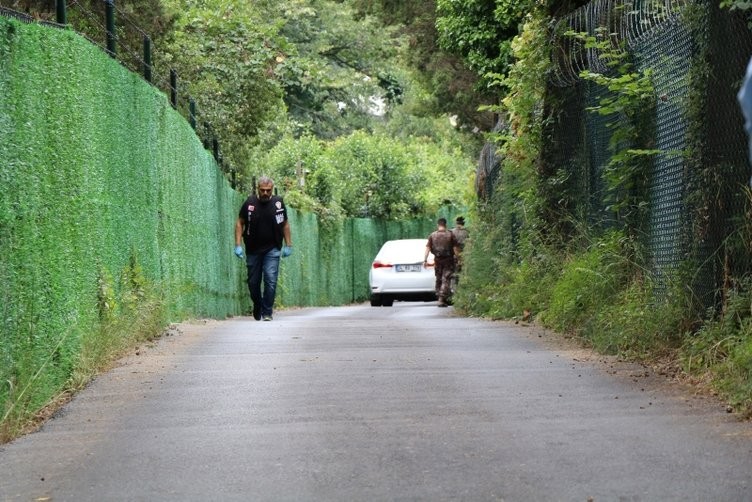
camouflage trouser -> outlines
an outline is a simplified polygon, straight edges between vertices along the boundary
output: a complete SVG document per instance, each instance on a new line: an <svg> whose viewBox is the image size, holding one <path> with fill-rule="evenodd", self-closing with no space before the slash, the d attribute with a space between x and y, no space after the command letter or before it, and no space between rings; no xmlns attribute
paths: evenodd
<svg viewBox="0 0 752 502"><path fill-rule="evenodd" d="M455 294L457 289L459 276L462 268L460 260L455 260L455 264L454 269L450 283L451 285L450 290L450 294L453 295Z"/></svg>
<svg viewBox="0 0 752 502"><path fill-rule="evenodd" d="M435 288L437 296L440 302L445 302L451 294L451 288L452 278L454 271L454 264L453 260L444 261L435 260Z"/></svg>

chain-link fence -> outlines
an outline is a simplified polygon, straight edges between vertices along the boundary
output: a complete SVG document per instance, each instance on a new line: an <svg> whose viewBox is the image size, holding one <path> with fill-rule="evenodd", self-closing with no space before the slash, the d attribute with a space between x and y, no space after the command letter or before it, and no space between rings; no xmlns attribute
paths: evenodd
<svg viewBox="0 0 752 502"><path fill-rule="evenodd" d="M475 190L479 199L483 200L487 200L491 198L493 194L495 184L499 177L501 170L501 157L497 148L494 142L487 142L481 150L480 157L475 179ZM506 131L506 125L500 117L496 122L492 132L496 134Z"/></svg>
<svg viewBox="0 0 752 502"><path fill-rule="evenodd" d="M681 0L595 0L562 18L552 21L552 69L547 91L548 118L541 157L544 172L566 171L577 194L568 213L590 228L602 228L618 224L609 208L604 173L613 153L609 145L614 128L623 117L602 115L586 110L610 95L611 91L579 76L581 70L614 75L603 63L599 47L591 47L571 33L582 33L608 43L612 51L625 51L638 71L650 70L655 91L654 134L649 147L661 152L653 156L648 185L649 212L643 227L650 268L662 288L663 279L685 263L694 268L692 289L702 306L716 305L726 286L752 269L747 245L732 244L746 213L750 172L747 142L736 94L752 51L752 36L744 15L719 8L716 2ZM482 154L478 172L492 173L498 160Z"/></svg>
<svg viewBox="0 0 752 502"><path fill-rule="evenodd" d="M686 204L687 187L686 154L689 122L685 112L689 94L689 73L691 62L697 53L695 35L676 15L667 19L638 43L634 44L632 52L637 68L642 71L652 69L656 101L655 114L655 149L662 151L654 158L650 192L651 209L648 218L648 241L653 271L661 284L661 278L676 267L686 252L684 234L690 216Z"/></svg>

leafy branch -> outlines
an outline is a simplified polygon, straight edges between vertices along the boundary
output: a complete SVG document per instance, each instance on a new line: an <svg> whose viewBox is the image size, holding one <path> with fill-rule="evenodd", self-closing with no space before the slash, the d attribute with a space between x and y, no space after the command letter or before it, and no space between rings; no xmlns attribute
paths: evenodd
<svg viewBox="0 0 752 502"><path fill-rule="evenodd" d="M607 124L612 132L609 144L611 157L604 171L604 178L608 187L609 208L625 220L629 229L634 231L641 225L648 203L647 186L651 157L663 152L652 148L652 122L654 118L655 92L650 69L640 71L635 69L626 51L613 45L604 29L598 29L595 36L571 31L564 33L582 42L584 49L594 51L607 69L606 74L585 70L580 73L581 78L608 89L609 95L601 99L598 104L586 109L599 115L619 118Z"/></svg>

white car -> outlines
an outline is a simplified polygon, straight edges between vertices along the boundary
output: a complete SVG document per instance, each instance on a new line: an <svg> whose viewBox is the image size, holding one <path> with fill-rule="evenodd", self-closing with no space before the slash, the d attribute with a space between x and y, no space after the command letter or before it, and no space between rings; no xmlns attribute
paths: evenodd
<svg viewBox="0 0 752 502"><path fill-rule="evenodd" d="M429 253L427 267L423 266L427 238L422 239L408 239L392 240L385 242L374 259L369 274L370 296L371 306L392 306L394 300L414 300L431 301L436 300L435 285L434 260L433 254Z"/></svg>

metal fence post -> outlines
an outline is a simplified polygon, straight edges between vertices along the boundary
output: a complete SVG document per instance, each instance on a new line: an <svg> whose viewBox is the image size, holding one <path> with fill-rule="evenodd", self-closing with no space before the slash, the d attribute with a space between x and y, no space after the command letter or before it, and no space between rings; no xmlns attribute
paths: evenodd
<svg viewBox="0 0 752 502"><path fill-rule="evenodd" d="M193 98L189 98L189 122L191 126L195 131L196 128L196 104Z"/></svg>
<svg viewBox="0 0 752 502"><path fill-rule="evenodd" d="M172 69L171 68L170 73L171 103L173 108L177 109L177 74L176 70Z"/></svg>
<svg viewBox="0 0 752 502"><path fill-rule="evenodd" d="M144 59L143 68L143 72L145 80L150 83L152 82L152 72L151 49L151 41L150 37L145 35L143 39L143 53Z"/></svg>
<svg viewBox="0 0 752 502"><path fill-rule="evenodd" d="M115 29L115 11L114 0L105 0L106 31L107 45L107 52L114 58L116 54L116 45L117 35Z"/></svg>
<svg viewBox="0 0 752 502"><path fill-rule="evenodd" d="M66 6L65 0L56 0L56 22L61 25L67 25L67 21Z"/></svg>
<svg viewBox="0 0 752 502"><path fill-rule="evenodd" d="M210 144L211 124L208 122L204 122L204 126L203 145L205 149L209 149Z"/></svg>

